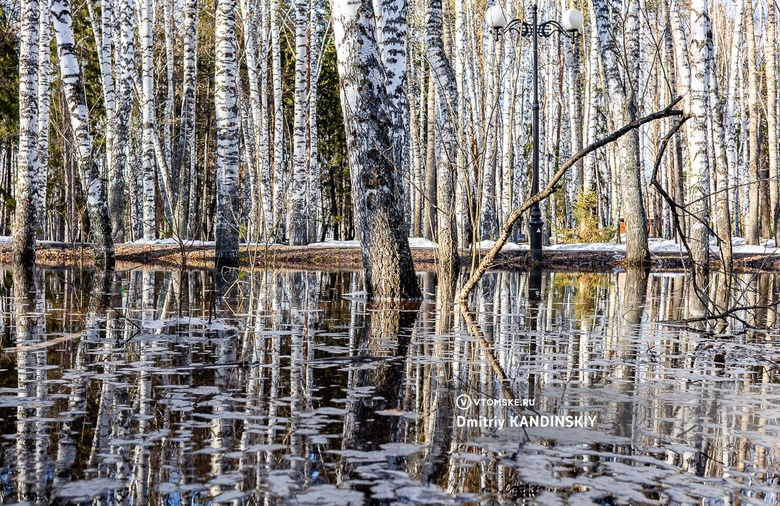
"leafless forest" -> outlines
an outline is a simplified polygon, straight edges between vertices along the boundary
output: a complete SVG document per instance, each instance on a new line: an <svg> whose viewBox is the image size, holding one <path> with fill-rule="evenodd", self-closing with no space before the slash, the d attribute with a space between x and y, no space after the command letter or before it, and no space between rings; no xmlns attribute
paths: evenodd
<svg viewBox="0 0 780 506"><path fill-rule="evenodd" d="M373 141L390 168L399 233L463 246L496 238L510 215L529 195L531 148L531 55L529 39L510 32L497 38L482 16L490 5L479 2L321 2L317 1L91 0L84 2L28 0L4 4L2 22L2 205L0 225L5 236L29 228L19 245L38 239L94 242L99 255L110 255L112 243L167 238L217 240L220 251L232 251L239 242L309 243L329 239L350 239L359 235L363 193L350 178L350 156L357 164ZM726 251L732 234L753 244L776 237L778 210L776 14L765 1L597 1L539 4L540 21L559 19L562 11L575 6L585 17L578 38L552 37L540 39L540 186L544 186L568 157L622 126L674 102L686 119L661 154L662 139L676 127L680 115L650 122L576 163L542 206L546 243L622 240L618 232L625 227L629 258L646 258L646 237L686 238L696 258L702 260L712 239ZM353 101L350 75L375 83L382 92ZM350 61L347 47L358 38L371 50L372 62ZM528 4L502 3L507 18L527 18ZM372 138L365 126L353 137L347 125L378 125L384 137ZM513 240L523 231L522 223L512 230ZM362 117L367 110L381 112L377 117ZM336 60L341 50L341 83Z"/></svg>

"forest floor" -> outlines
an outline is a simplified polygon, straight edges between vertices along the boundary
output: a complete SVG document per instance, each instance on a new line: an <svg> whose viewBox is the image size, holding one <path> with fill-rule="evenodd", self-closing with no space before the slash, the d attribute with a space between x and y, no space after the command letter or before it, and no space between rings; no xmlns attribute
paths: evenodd
<svg viewBox="0 0 780 506"><path fill-rule="evenodd" d="M348 271L360 270L362 266L360 249L351 245L320 243L308 246L264 245L242 246L240 250L240 267L248 269L278 269ZM184 267L192 269L210 269L214 263L214 243L191 244L127 243L115 245L117 268L121 270L149 267L160 269L178 269ZM625 267L625 252L609 248L577 249L575 244L562 249L546 248L541 266L548 270L590 272L611 271ZM39 243L36 256L36 264L48 267L92 267L94 263L91 244L52 243L43 241ZM753 250L742 251L735 247L734 255L736 271L770 271L780 269L780 249L768 249L761 254ZM506 270L527 270L536 263L531 257L527 249L507 248L495 260L492 268ZM652 269L659 271L682 271L688 260L678 252L656 251L651 253ZM412 253L417 271L434 271L437 266L437 250L430 247L412 247ZM0 246L0 264L11 265L11 242L1 241ZM471 262L470 251L461 251L461 265L468 266ZM712 254L713 265L718 263L718 254Z"/></svg>

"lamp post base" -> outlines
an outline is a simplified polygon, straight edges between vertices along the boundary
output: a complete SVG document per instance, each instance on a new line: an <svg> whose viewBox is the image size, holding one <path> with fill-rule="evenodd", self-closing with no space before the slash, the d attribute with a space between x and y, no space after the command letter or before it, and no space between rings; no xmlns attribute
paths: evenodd
<svg viewBox="0 0 780 506"><path fill-rule="evenodd" d="M536 260L542 260L543 256L542 244L543 240L543 231L544 223L541 217L541 213L538 204L532 207L530 215L530 219L528 224L529 230L529 239L531 256Z"/></svg>

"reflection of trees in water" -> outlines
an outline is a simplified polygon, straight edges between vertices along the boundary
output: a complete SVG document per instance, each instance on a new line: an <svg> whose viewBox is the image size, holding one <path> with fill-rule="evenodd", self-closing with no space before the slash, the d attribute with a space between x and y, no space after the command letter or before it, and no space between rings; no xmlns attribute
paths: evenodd
<svg viewBox="0 0 780 506"><path fill-rule="evenodd" d="M16 326L16 347L21 348L17 353L16 368L20 402L17 411L15 455L17 460L16 468L18 488L17 497L19 501L30 501L40 505L45 503L45 488L50 484L48 450L50 443L50 429L44 421L50 402L47 389L48 369L45 349L35 349L45 338L43 313L44 307L44 296L40 273L31 268L16 268L13 273L13 288L14 319Z"/></svg>
<svg viewBox="0 0 780 506"><path fill-rule="evenodd" d="M684 330L655 323L706 316L725 303L716 274L709 281L704 302L681 275L647 275L636 271L599 275L545 273L536 278L505 272L487 274L474 316L453 309L451 282L430 275L422 280L426 292L438 294L412 306L361 300L358 275L289 272L239 273L214 290L212 274L199 272L134 272L103 278L65 272L39 274L39 290L20 274L14 288L16 371L22 406L14 409L16 439L4 459L15 468L16 498L45 504L55 475L58 485L69 479L106 478L129 484L115 495L116 502L151 503L177 496L184 502L198 495L211 497L237 490L251 492L270 505L281 497L327 483L371 492L380 483L394 494L413 485L451 493L482 492L504 499L542 493L550 483L535 483L522 467L525 460L544 457L558 479L607 475L610 462L638 466L632 459L655 447L654 457L692 475L719 477L726 471L739 474L728 483L767 483L777 478L777 451L769 441L778 433L768 413L775 408L777 374L761 356L771 357L774 335L762 331L777 320L773 308L758 307L777 296L777 275L733 279L733 304L742 305L724 326L708 320L688 321ZM462 411L454 405L461 392L476 398L534 398L536 411L547 414L599 413L600 429L615 439L569 446L563 443L529 446L524 434L455 426L456 415L499 417L528 411L481 405ZM44 341L44 322L48 331L79 335L45 349L33 348ZM413 444L411 452L395 457L387 443ZM359 456L372 452L381 463L368 465ZM406 482L390 471L402 471L411 478ZM711 335L724 329L737 337ZM91 286L91 298L78 287ZM46 307L58 310L43 318Z"/></svg>

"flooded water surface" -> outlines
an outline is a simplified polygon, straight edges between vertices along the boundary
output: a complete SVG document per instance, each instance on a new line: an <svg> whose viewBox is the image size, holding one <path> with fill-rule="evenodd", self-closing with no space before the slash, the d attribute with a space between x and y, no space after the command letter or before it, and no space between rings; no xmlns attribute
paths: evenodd
<svg viewBox="0 0 780 506"><path fill-rule="evenodd" d="M484 277L469 313L448 303L433 274L420 275L427 296L420 302L399 304L366 302L358 273L285 272L242 273L215 286L212 273L132 271L106 278L87 272L60 270L33 274L3 272L0 380L0 504L265 504L335 505L394 504L777 504L780 498L780 333L774 304L780 283L774 273L710 280L696 291L687 275L616 273L599 274L494 272Z"/></svg>

